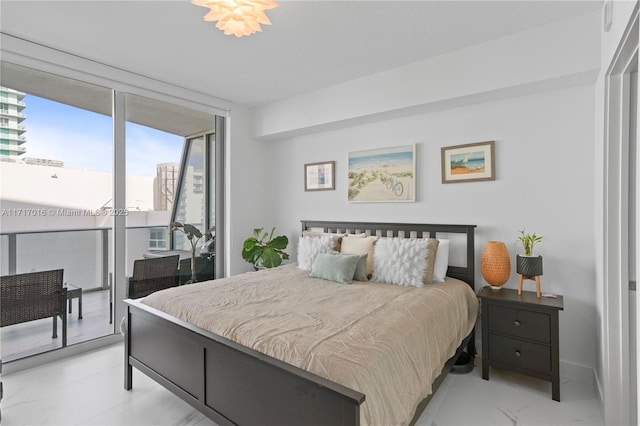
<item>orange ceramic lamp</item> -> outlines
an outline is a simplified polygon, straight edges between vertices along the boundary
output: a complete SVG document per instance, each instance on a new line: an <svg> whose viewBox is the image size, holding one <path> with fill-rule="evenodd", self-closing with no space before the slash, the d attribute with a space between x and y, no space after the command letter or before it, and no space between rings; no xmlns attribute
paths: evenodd
<svg viewBox="0 0 640 426"><path fill-rule="evenodd" d="M486 282L494 289L498 289L508 281L511 271L511 264L508 250L504 242L498 241L489 241L484 246L481 257L481 273Z"/></svg>

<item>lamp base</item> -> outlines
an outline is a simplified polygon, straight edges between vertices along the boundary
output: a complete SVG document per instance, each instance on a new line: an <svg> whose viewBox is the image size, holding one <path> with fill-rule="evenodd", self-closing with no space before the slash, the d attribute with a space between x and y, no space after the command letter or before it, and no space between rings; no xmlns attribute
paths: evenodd
<svg viewBox="0 0 640 426"><path fill-rule="evenodd" d="M490 288L493 290L501 290L502 286L496 286L490 285Z"/></svg>

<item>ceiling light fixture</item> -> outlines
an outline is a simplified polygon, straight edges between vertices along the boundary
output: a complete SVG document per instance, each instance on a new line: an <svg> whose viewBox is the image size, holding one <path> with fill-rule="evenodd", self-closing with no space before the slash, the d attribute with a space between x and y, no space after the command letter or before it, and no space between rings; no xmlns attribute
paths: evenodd
<svg viewBox="0 0 640 426"><path fill-rule="evenodd" d="M247 36L261 30L260 24L271 25L271 23L264 11L270 9L277 7L278 3L272 0L192 0L193 4L211 9L211 11L204 16L204 20L213 22L218 20L216 27L221 30L227 35L233 34L237 37Z"/></svg>

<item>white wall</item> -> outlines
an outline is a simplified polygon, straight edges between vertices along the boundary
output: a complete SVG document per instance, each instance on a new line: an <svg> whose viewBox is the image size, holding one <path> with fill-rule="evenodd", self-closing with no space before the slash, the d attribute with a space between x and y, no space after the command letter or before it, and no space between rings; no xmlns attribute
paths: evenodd
<svg viewBox="0 0 640 426"><path fill-rule="evenodd" d="M578 365L576 369L562 371L563 376L584 374L578 366L595 367L595 325L593 199L593 153L592 149L594 101L592 84L480 104L281 140L269 143L270 185L270 217L275 218L275 225L295 241L290 250L295 252L300 219L477 224L476 255L478 259L484 242L491 240L506 241L513 258L520 251L515 243L518 230L525 227L546 237L537 251L544 256L543 291L564 294L565 311L561 313L561 358L562 362ZM417 203L348 203L347 198L347 156L349 151L417 143ZM486 140L496 140L496 181L449 184L441 184L440 147ZM336 160L336 191L305 192L303 186L303 163ZM508 286L516 287L515 265ZM477 264L476 277L478 288L483 285Z"/></svg>
<svg viewBox="0 0 640 426"><path fill-rule="evenodd" d="M268 144L270 219L293 241L289 251L295 252L300 219L307 219L477 224L476 256L480 255L484 242L494 239L505 241L515 257L517 231L525 227L546 237L539 250L545 260L542 290L565 295L565 310L561 315L561 375L591 382L596 364L596 327L594 203L594 83L600 67L600 14L594 13L559 22L457 51L421 62L263 106L255 111L255 136ZM417 143L417 203L347 203L347 152ZM440 147L488 140L496 140L496 182L441 184ZM303 186L303 163L336 160L336 191L305 192ZM515 267L509 288L516 285ZM476 270L477 283L483 284Z"/></svg>
<svg viewBox="0 0 640 426"><path fill-rule="evenodd" d="M229 121L227 152L227 186L226 219L227 225L226 270L228 276L252 270L251 265L242 259L241 254L243 241L253 234L253 229L262 227L269 228L273 225L268 213L271 202L268 191L269 176L273 169L274 165L269 163L267 156L268 146L255 140L251 134L252 124L252 114L250 110L240 105L235 105L232 110L232 117Z"/></svg>

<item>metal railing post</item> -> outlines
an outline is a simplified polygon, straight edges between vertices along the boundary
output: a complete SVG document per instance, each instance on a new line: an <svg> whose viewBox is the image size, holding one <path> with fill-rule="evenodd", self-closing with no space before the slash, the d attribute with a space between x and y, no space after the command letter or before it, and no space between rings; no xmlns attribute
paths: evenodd
<svg viewBox="0 0 640 426"><path fill-rule="evenodd" d="M11 275L16 274L17 266L17 234L13 233L8 234L8 273Z"/></svg>
<svg viewBox="0 0 640 426"><path fill-rule="evenodd" d="M102 289L109 289L109 267L108 263L109 255L108 249L109 245L109 239L108 235L109 229L101 229L102 243L101 248L102 252L101 273L101 283Z"/></svg>

